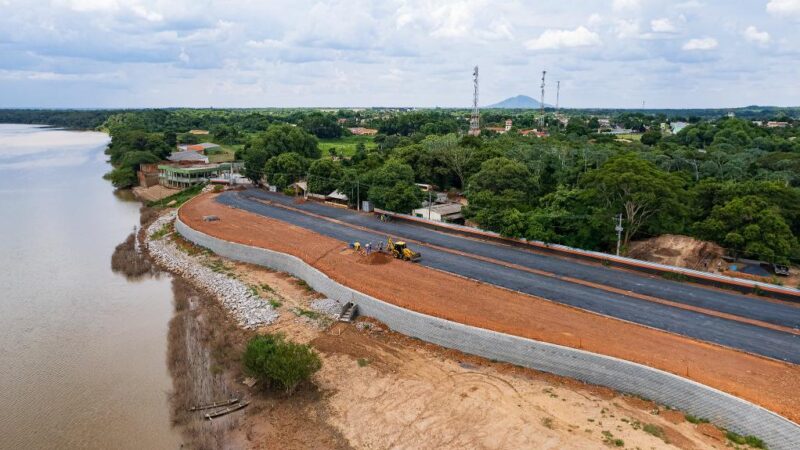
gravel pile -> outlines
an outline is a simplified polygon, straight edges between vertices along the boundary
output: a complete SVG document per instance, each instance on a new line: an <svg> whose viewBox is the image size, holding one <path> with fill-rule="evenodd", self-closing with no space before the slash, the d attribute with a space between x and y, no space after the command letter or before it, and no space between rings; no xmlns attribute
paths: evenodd
<svg viewBox="0 0 800 450"><path fill-rule="evenodd" d="M245 284L226 275L212 270L201 263L197 258L190 256L178 249L172 241L166 237L155 240L149 238L152 234L174 220L177 212L171 212L162 216L152 223L146 233L146 239L150 255L163 267L190 280L200 287L215 295L244 328L252 329L260 326L269 324L276 320L278 315L268 303L259 296L253 294Z"/></svg>
<svg viewBox="0 0 800 450"><path fill-rule="evenodd" d="M310 307L314 310L321 313L325 314L334 318L338 318L339 315L344 304L335 299L327 298L323 299L316 299L310 303Z"/></svg>

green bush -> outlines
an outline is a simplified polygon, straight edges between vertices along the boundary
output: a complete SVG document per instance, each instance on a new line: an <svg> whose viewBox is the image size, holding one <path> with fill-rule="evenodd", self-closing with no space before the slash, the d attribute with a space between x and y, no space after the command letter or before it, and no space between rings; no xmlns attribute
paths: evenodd
<svg viewBox="0 0 800 450"><path fill-rule="evenodd" d="M727 439L736 444L743 445L747 445L753 448L764 449L768 448L765 442L759 438L751 435L744 436L737 433L731 431L727 431L726 434Z"/></svg>
<svg viewBox="0 0 800 450"><path fill-rule="evenodd" d="M267 386L281 388L288 394L292 393L300 383L307 380L321 368L321 360L315 351L309 346L286 341L283 334L264 335L251 338L243 355L243 361L246 372L261 381Z"/></svg>

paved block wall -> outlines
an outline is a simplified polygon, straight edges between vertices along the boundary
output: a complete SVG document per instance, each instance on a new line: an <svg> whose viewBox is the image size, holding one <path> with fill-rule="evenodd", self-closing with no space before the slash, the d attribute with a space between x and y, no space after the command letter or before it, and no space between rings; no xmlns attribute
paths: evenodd
<svg viewBox="0 0 800 450"><path fill-rule="evenodd" d="M378 319L397 332L445 347L495 360L503 361L612 388L619 391L639 395L709 420L718 425L744 435L754 435L764 440L771 449L800 449L800 426L761 407L723 392L660 370L615 358L469 326L418 313L384 302L340 284L298 258L290 255L222 240L210 236L189 227L177 219L175 228L183 237L224 257L267 267L289 273L305 281L314 289L329 297L358 304L360 314Z"/></svg>

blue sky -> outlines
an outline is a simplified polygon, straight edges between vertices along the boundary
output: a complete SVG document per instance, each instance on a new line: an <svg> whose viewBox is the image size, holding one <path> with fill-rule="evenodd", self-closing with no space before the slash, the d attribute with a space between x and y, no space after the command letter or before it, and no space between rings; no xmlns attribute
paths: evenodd
<svg viewBox="0 0 800 450"><path fill-rule="evenodd" d="M379 1L187 0L0 0L0 107L154 107L177 106L216 107L325 106L468 106L471 101L471 74L473 65L481 66L481 104L489 104L520 93L537 97L542 69L548 70L548 103L555 103L555 80L561 80L561 104L568 107L640 107L644 100L647 107L732 107L753 104L800 105L800 0L613 0L599 1L385 0Z"/></svg>

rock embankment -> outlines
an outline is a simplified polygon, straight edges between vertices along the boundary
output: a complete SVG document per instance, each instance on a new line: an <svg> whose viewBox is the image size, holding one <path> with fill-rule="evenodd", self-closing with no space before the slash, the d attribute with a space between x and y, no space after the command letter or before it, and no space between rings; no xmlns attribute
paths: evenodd
<svg viewBox="0 0 800 450"><path fill-rule="evenodd" d="M175 220L176 212L172 211L161 216L150 225L146 231L146 241L150 255L156 262L167 270L183 277L216 296L243 328L252 329L269 324L277 319L278 314L264 299L255 294L243 283L225 274L215 271L203 264L200 257L191 256L180 250L168 236L159 236L161 230Z"/></svg>

